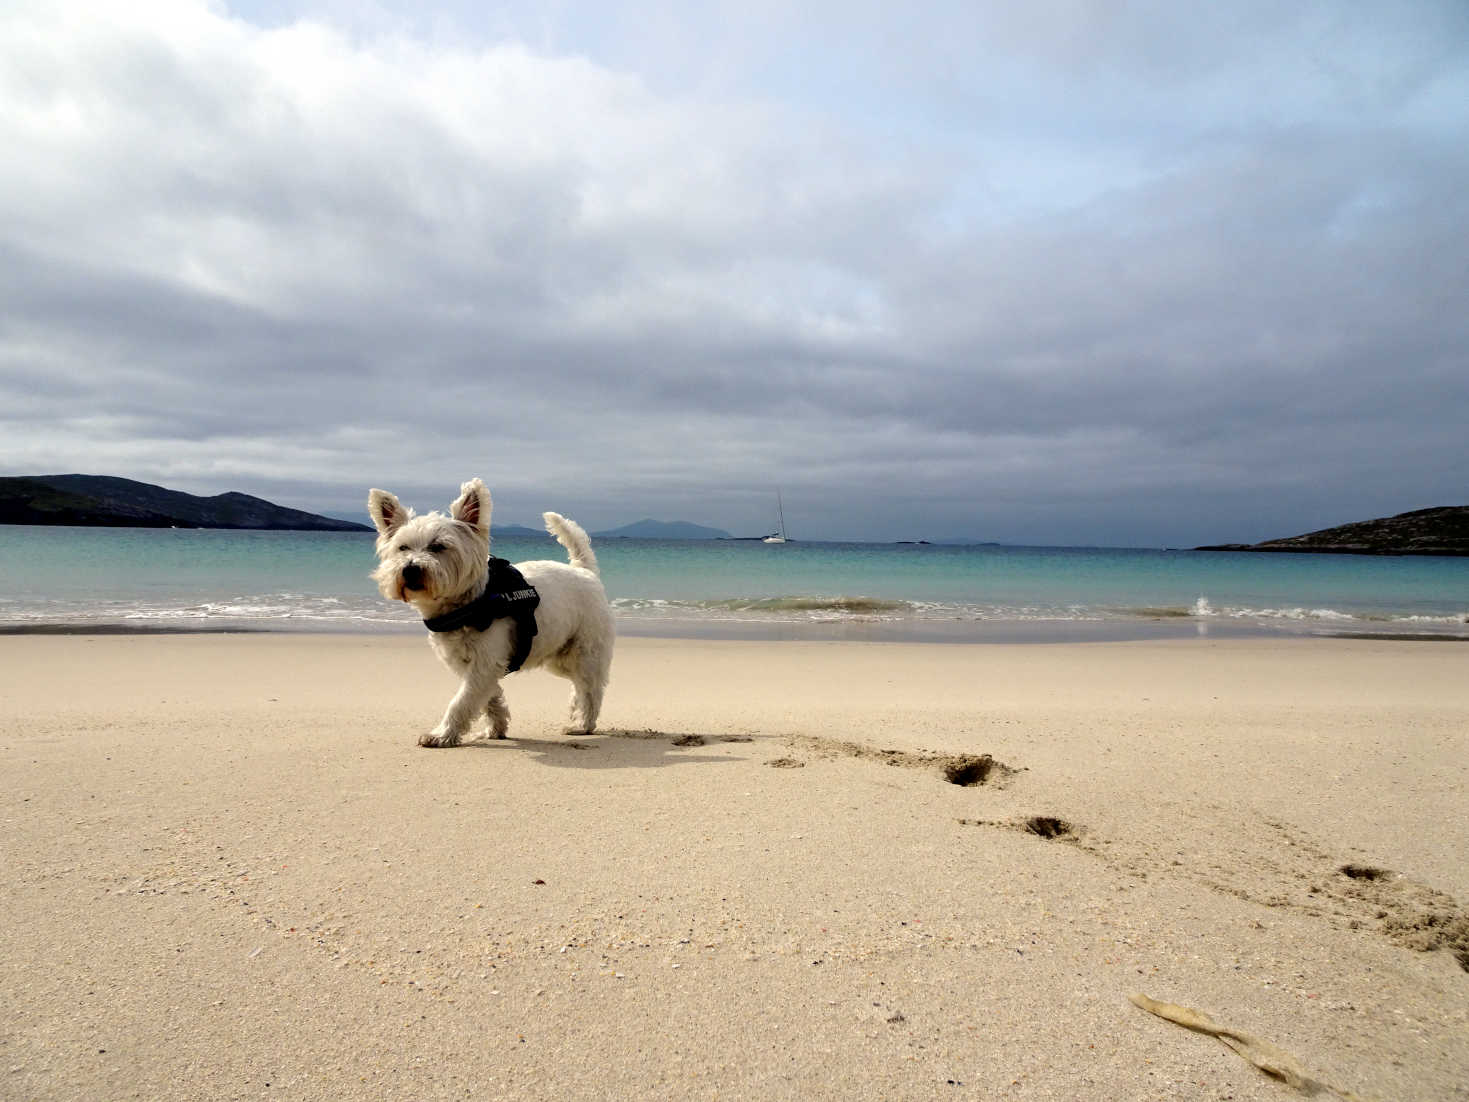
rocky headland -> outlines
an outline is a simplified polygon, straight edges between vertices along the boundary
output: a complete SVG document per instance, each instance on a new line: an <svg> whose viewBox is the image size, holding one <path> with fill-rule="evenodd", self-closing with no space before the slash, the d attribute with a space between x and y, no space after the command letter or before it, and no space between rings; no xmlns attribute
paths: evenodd
<svg viewBox="0 0 1469 1102"><path fill-rule="evenodd" d="M1250 544L1226 544L1201 547L1196 550L1221 551L1326 553L1381 555L1424 555L1469 556L1469 506L1446 506L1417 510L1389 517L1346 524L1301 535Z"/></svg>

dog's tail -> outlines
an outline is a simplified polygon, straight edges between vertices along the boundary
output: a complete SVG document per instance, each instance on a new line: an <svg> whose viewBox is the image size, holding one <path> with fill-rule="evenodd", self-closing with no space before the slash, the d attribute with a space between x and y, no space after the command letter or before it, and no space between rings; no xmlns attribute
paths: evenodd
<svg viewBox="0 0 1469 1102"><path fill-rule="evenodd" d="M587 534L578 524L554 512L547 511L543 516L547 529L568 552L571 565L582 568L599 575L598 563Z"/></svg>

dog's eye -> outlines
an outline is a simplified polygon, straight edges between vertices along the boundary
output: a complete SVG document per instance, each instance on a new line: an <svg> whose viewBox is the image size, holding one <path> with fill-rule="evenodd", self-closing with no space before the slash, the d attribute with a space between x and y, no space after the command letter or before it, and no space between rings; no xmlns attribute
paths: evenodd
<svg viewBox="0 0 1469 1102"><path fill-rule="evenodd" d="M428 552L435 554L440 553L444 550L444 545L435 541L427 547Z"/></svg>

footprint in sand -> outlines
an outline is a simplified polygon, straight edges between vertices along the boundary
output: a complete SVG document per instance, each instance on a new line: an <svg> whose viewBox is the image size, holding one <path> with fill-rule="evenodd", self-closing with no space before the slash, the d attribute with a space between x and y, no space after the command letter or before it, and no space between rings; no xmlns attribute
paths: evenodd
<svg viewBox="0 0 1469 1102"><path fill-rule="evenodd" d="M791 748L802 750L817 758L848 757L899 768L935 769L949 783L964 787L986 786L1003 787L1008 780L1021 770L998 761L988 754L976 755L953 755L922 751L911 751L896 749L877 749L855 742L813 736L791 736L784 740Z"/></svg>
<svg viewBox="0 0 1469 1102"><path fill-rule="evenodd" d="M1447 894L1394 871L1360 863L1343 863L1287 824L1266 819L1236 824L1230 851L1194 855L1193 861L1183 862L1151 850L1099 841L1083 828L1053 816L1038 815L1009 821L960 819L960 824L1019 831L1047 840L1070 843L1122 873L1139 877L1184 876L1219 892L1262 905L1309 915L1349 929L1373 929L1401 946L1420 952L1449 950L1461 968L1469 973L1469 915Z"/></svg>

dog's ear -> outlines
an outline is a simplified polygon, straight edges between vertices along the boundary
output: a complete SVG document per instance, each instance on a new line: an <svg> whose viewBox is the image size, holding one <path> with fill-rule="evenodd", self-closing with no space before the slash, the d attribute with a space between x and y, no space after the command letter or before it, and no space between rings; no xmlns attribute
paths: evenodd
<svg viewBox="0 0 1469 1102"><path fill-rule="evenodd" d="M368 503L368 511L380 535L388 535L413 516L413 511L403 506L394 494L378 489L370 489Z"/></svg>
<svg viewBox="0 0 1469 1102"><path fill-rule="evenodd" d="M488 534L492 509L491 497L488 490L479 478L475 478L461 485L461 496L450 506L450 515L455 519L468 524L483 533Z"/></svg>

